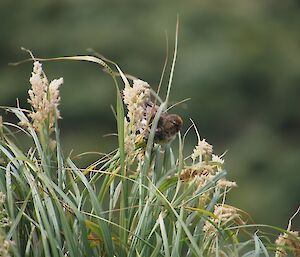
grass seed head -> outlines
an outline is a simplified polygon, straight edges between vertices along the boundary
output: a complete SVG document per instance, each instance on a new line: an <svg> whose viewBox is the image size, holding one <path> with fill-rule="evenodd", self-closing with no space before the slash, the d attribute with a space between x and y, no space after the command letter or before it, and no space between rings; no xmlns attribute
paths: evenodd
<svg viewBox="0 0 300 257"><path fill-rule="evenodd" d="M59 88L63 83L63 78L53 80L50 85L47 78L43 71L41 62L35 61L34 64L32 75L30 79L31 88L28 92L29 96L28 102L30 103L34 110L29 114L33 122L33 126L37 131L41 130L44 123L49 118L49 129L51 130L53 127L55 118L61 118L58 106L60 102Z"/></svg>

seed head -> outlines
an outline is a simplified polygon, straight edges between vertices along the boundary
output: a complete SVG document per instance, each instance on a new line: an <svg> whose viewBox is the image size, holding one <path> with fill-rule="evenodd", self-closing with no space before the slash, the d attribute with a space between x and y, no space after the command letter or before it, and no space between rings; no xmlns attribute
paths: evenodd
<svg viewBox="0 0 300 257"><path fill-rule="evenodd" d="M53 80L49 85L47 78L42 69L42 64L37 61L34 64L32 75L30 79L31 88L28 92L29 96L28 102L30 103L34 110L29 115L33 122L33 127L38 131L40 131L45 121L49 118L49 129L51 130L53 126L55 118L61 118L58 108L59 102L60 104L59 88L63 83L63 78Z"/></svg>

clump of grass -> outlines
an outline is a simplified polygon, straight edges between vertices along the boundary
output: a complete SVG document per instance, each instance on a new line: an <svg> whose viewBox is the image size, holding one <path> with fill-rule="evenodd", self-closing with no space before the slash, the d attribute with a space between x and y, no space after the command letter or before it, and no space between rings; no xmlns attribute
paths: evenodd
<svg viewBox="0 0 300 257"><path fill-rule="evenodd" d="M176 56L175 50L167 93L164 101L158 98L154 100L155 111L150 125L141 121L149 118L143 111L150 98L148 84L140 80L132 82L139 85L136 91L117 64L113 64L116 72L102 59L92 56L65 57L57 59L90 61L102 65L111 76L117 89L117 98L118 148L85 168L77 167L70 157L65 157L60 144L59 117L59 87L64 80L55 80L49 83L40 63L35 61L31 81L32 87L29 91L29 102L32 106L32 110L25 110L20 107L2 107L12 113L19 119L18 125L1 121L0 142L1 165L0 170L0 192L7 197L3 201L9 225L3 228L4 241L9 242L5 256L9 256L8 248L14 256L156 256L268 256L276 251L277 257L290 251L298 254L299 238L297 233L273 227L251 224L249 216L242 211L226 203L226 194L237 184L227 180L223 156L214 155L213 147L198 135L198 142L191 156L183 157L184 141L185 136L178 135L179 153L176 157L171 144L155 144L155 133L161 116L167 109ZM278 247L271 241L275 239L257 231L260 226L284 233ZM15 129L25 134L33 142L27 151L16 143ZM116 73L120 76L124 84L125 92L119 87ZM125 98L126 92L130 91L131 98ZM128 110L124 111L123 99Z"/></svg>
<svg viewBox="0 0 300 257"><path fill-rule="evenodd" d="M5 228L6 227L10 226L10 223L8 217L7 219L7 214L5 209L4 206L5 200L5 196L1 191L0 193L0 256L5 257L11 256L10 255L10 253L9 253L13 243L12 241L6 239Z"/></svg>

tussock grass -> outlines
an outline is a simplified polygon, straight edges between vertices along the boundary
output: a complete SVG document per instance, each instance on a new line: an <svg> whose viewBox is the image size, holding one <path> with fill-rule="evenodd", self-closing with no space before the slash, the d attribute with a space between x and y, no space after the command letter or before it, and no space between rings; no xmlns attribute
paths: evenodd
<svg viewBox="0 0 300 257"><path fill-rule="evenodd" d="M178 136L179 143L178 156L174 155L171 144L161 145L155 143L155 134L161 114L167 109L176 57L177 41L165 100L161 101L154 118L145 145L136 148L129 153L126 149L126 139L129 135L126 129L126 111L124 110L123 99L117 75L121 77L124 87L131 87L130 82L116 63L111 69L106 60L91 56L79 56L58 58L54 60L74 60L94 62L106 70L111 76L117 92L116 108L118 129L118 149L86 167L77 167L71 158L64 155L61 145L58 117L53 113L44 119L39 127L35 127L31 116L32 110L24 110L19 107L1 107L17 116L20 125L6 122L1 123L0 142L1 165L0 170L0 191L7 197L2 201L1 220L10 220L1 231L0 240L6 240L13 256L45 256L49 257L58 256L141 256L145 257L166 256L198 256L271 256L275 254L279 256L289 251L295 254L299 245L299 237L289 228L285 230L276 227L248 224L249 216L242 211L226 204L226 195L234 183L225 179L227 172L224 168L223 160L213 154L212 147L198 135L199 142L191 156L183 157L184 137ZM274 236L260 232L263 228L273 234L280 232L293 243L282 244L280 249L273 243ZM29 151L18 145L14 132L17 128L31 140ZM54 120L52 126L50 120L51 116Z"/></svg>

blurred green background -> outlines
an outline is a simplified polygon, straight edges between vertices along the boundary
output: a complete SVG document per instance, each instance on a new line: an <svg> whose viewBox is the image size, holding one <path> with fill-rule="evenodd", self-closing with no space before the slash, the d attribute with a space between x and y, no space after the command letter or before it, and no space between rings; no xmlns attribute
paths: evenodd
<svg viewBox="0 0 300 257"><path fill-rule="evenodd" d="M261 0L243 1L239 0L221 1L69 1L63 0L53 1L25 1L1 0L0 5L0 105L15 106L18 97L22 107L29 107L26 101L32 62L13 67L6 64L28 58L27 54L20 50L21 46L31 49L36 57L53 57L86 54L86 48L92 48L118 63L124 71L149 82L155 89L158 84L166 52L165 31L169 32L170 54L174 44L174 35L177 12L180 16L179 49L171 98L174 102L191 97L190 101L173 109L185 118L185 130L190 124L189 117L195 121L202 137L214 145L215 152L220 154L227 150L226 161L229 178L237 181L239 187L230 193L229 202L250 213L256 222L285 227L289 218L295 211L300 203L300 110L299 106L300 88L300 1L267 1ZM117 131L110 105L115 103L115 89L109 76L101 71L95 64L62 61L43 63L49 79L64 77L65 82L61 89L62 102L60 107L63 118L60 122L64 149L67 155L73 149L72 156L87 151L106 152L115 148L116 138L102 136ZM191 151L197 139L191 133L187 150ZM300 229L299 215L294 222L294 229ZM91 160L99 157L91 155Z"/></svg>

